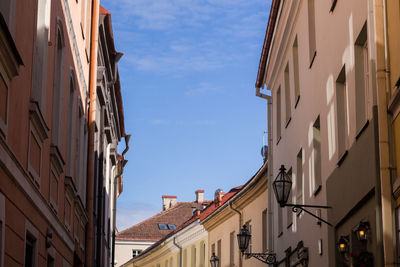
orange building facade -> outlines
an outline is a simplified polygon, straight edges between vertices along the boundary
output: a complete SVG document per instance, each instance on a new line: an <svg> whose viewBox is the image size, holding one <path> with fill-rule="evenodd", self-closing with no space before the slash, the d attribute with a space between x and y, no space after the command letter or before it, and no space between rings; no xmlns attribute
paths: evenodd
<svg viewBox="0 0 400 267"><path fill-rule="evenodd" d="M90 225L88 204L93 198L94 191L88 191L88 178L88 155L92 152L88 143L90 131L88 125L90 101L90 80L96 81L96 77L90 77L90 65L91 39L93 11L100 8L92 8L93 1L42 0L28 1L2 0L0 4L0 267L25 266L94 266L95 249L91 248L91 253L86 253L88 231L94 235L95 221ZM117 118L119 127L114 147L125 134L122 115ZM123 161L116 160L113 164L116 173L122 182L121 169L117 164ZM122 114L122 102L120 98L114 108ZM109 224L102 224L105 233L109 233Z"/></svg>

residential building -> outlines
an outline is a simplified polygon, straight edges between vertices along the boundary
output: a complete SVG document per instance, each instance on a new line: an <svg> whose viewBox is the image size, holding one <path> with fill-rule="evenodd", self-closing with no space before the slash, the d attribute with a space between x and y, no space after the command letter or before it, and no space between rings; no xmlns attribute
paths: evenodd
<svg viewBox="0 0 400 267"><path fill-rule="evenodd" d="M99 25L99 1L78 0L74 1L59 0L55 1L43 0L25 2L5 0L0 3L0 181L0 266L90 266L109 265L109 260L111 223L107 220L111 217L110 193L114 199L122 190L122 171L126 161L122 155L116 155L116 147L121 138L125 137L121 91L116 63L121 56L115 51L109 14L103 14L101 23L103 40L101 53L97 55L97 38L99 31L92 30ZM98 141L103 141L100 137L107 136L108 143L105 150L98 144L97 153L102 152L103 163L95 166L103 169L95 174L87 169L94 151L89 141L94 139L95 132L90 130L97 126ZM93 216L94 199L103 203L101 221ZM92 184L100 179L106 183L102 194L95 195ZM97 57L108 63L101 66L107 74L97 79ZM103 110L92 109L97 101L88 101L93 91L97 94L105 93L97 103ZM102 241L100 249L94 250L94 237ZM89 124L91 115L97 119L97 125ZM101 238L97 238L96 231L101 233ZM101 103L107 100L107 106Z"/></svg>
<svg viewBox="0 0 400 267"><path fill-rule="evenodd" d="M387 102L386 73L385 42L386 13L392 13L389 25L393 39L389 38L392 50L398 42L398 34L394 33L399 14L388 10L389 5L394 11L398 4L393 1L376 0L360 1L318 1L314 0L292 1L273 0L261 57L256 84L256 94L268 100L270 145L271 178L277 175L282 164L293 183L289 203L325 206L332 207L309 210L314 214L328 221L332 227L304 212L294 214L286 210L291 207L280 207L270 191L270 199L274 201L272 213L267 214L271 223L268 248L277 253L277 264L299 261L302 253L303 266L347 266L359 264L362 257L372 266L394 265L393 253L392 210L393 204L390 171ZM363 223L367 224L367 242L357 238L356 230ZM337 248L339 240L346 240L342 252ZM392 76L391 88L396 90L396 78ZM301 253L294 253L302 245ZM398 62L398 56L392 59ZM264 93L263 88L270 93Z"/></svg>
<svg viewBox="0 0 400 267"><path fill-rule="evenodd" d="M94 253L93 266L105 266L111 264L112 260L113 244L113 235L115 232L115 215L116 198L122 191L122 170L127 161L122 156L117 154L117 147L122 138L126 137L124 123L124 117L121 90L118 67L117 63L122 56L122 53L117 52L114 43L111 18L111 13L100 5L99 12L97 54L97 65L95 85L96 98L92 102L95 110L94 123L96 130L94 133L94 143L93 154L95 163L93 172L94 176L93 228L94 234Z"/></svg>
<svg viewBox="0 0 400 267"><path fill-rule="evenodd" d="M178 266L208 266L207 259L208 259L207 248L207 233L202 225L201 225L199 217L200 212L195 212L191 218L176 229L155 243L140 254L122 265L128 267L138 266L142 267L161 266L173 267Z"/></svg>
<svg viewBox="0 0 400 267"><path fill-rule="evenodd" d="M244 224L251 234L251 238L249 246L245 252L250 253L260 253L267 252L266 241L267 243L267 206L268 200L267 187L268 183L267 174L267 161L245 185L233 188L226 194L217 191L214 202L210 205L214 205L207 209L201 214L202 222L208 233L208 251L209 255L215 254L219 259L219 266L266 266L264 263L252 257L244 257L239 250L237 236Z"/></svg>
<svg viewBox="0 0 400 267"><path fill-rule="evenodd" d="M86 175L83 171L86 165L84 125L79 128L79 120L87 121L89 68L89 60L87 56L90 46L86 40L90 39L91 1L53 1L43 0L23 2L19 1L3 0L0 5L1 44L0 49L0 93L1 109L0 124L0 266L82 266L85 262L85 232L88 214L86 208ZM82 158L78 161L74 160L78 155Z"/></svg>
<svg viewBox="0 0 400 267"><path fill-rule="evenodd" d="M116 234L115 249L115 254L116 266L121 266L129 260L137 256L144 251L176 230L180 226L192 218L194 209L200 210L211 202L204 199L204 190L196 190L196 200L192 202L177 202L177 197L164 195L162 198L162 203L163 211L151 217L144 221L122 231Z"/></svg>

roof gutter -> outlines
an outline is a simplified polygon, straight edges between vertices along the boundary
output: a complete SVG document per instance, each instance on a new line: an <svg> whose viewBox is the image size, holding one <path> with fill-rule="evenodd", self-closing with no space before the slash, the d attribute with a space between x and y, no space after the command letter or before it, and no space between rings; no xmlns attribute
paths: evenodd
<svg viewBox="0 0 400 267"><path fill-rule="evenodd" d="M256 81L256 88L261 88L263 83L266 66L268 55L272 41L272 37L274 32L278 10L281 0L273 0L270 11L270 16L269 16L267 28L261 55L259 65L258 73Z"/></svg>

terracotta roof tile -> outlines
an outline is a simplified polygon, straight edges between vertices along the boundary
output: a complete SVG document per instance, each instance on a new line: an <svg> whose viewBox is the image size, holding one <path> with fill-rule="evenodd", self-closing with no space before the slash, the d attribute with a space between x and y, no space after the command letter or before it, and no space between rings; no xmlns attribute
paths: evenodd
<svg viewBox="0 0 400 267"><path fill-rule="evenodd" d="M122 231L117 234L116 237L117 240L127 240L150 241L157 241L161 239L168 234L174 230L160 230L158 226L159 223L170 224L175 224L177 228L181 225L187 221L192 218L193 212L193 207L198 208L205 203L204 202L200 204L196 202L177 202L174 206L155 215L144 221ZM206 204L210 202L207 200Z"/></svg>

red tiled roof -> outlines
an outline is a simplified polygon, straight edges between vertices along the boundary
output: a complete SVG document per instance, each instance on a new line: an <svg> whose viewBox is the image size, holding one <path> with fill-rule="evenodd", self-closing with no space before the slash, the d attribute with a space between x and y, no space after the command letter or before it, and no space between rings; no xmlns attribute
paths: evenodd
<svg viewBox="0 0 400 267"><path fill-rule="evenodd" d="M228 200L232 197L242 189L244 185L243 185L232 188L228 193L226 193L222 198L222 200L219 206L217 207L213 201L201 212L200 216L200 220L203 220L212 213L220 206L222 205Z"/></svg>
<svg viewBox="0 0 400 267"><path fill-rule="evenodd" d="M107 15L112 14L107 10L101 5L100 6L99 13L105 15Z"/></svg>
<svg viewBox="0 0 400 267"><path fill-rule="evenodd" d="M174 206L157 214L146 220L120 232L116 236L116 240L124 240L157 241L164 237L168 234L174 230L160 230L158 226L159 223L170 224L175 224L177 228L191 218L192 219L193 207L198 208L205 203L204 202L200 204L195 202L177 202Z"/></svg>

